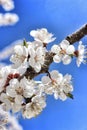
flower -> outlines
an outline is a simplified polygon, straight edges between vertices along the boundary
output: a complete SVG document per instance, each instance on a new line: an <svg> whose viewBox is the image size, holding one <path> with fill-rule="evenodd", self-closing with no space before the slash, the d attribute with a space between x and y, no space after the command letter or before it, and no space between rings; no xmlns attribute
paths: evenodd
<svg viewBox="0 0 87 130"><path fill-rule="evenodd" d="M34 40L42 43L43 44L47 44L54 41L55 39L54 37L53 39L53 34L48 32L46 28L41 28L43 29L32 30L30 33L31 36L34 37Z"/></svg>
<svg viewBox="0 0 87 130"><path fill-rule="evenodd" d="M25 98L30 98L34 95L35 91L34 86L34 84L35 86L34 81L31 80L30 82L24 77L25 78L21 79L20 83L17 78L16 80L15 78L11 80L10 79L9 86L6 87L6 94L13 100L12 104L11 102L12 110L15 114L15 112L19 112L21 110L23 102L24 104L25 102Z"/></svg>
<svg viewBox="0 0 87 130"><path fill-rule="evenodd" d="M45 55L45 50L46 52L45 48L41 47L39 47L35 49L31 47L29 50L30 57L29 60L29 65L34 68L34 69L37 73L41 70L41 66L44 65Z"/></svg>
<svg viewBox="0 0 87 130"><path fill-rule="evenodd" d="M33 117L35 117L39 114L40 114L42 110L46 107L45 97L44 96L40 96L36 95L38 96L34 96L31 101L30 103L26 104L25 108L23 110L23 117L25 118L29 118L29 119Z"/></svg>
<svg viewBox="0 0 87 130"><path fill-rule="evenodd" d="M19 18L17 14L13 13L6 13L4 14L0 13L0 26L14 25L15 24L19 21Z"/></svg>
<svg viewBox="0 0 87 130"><path fill-rule="evenodd" d="M1 93L0 97L0 101L3 102L2 107L5 111L8 111L12 108L11 103L9 96L8 97L6 93Z"/></svg>
<svg viewBox="0 0 87 130"><path fill-rule="evenodd" d="M11 0L0 0L0 3L2 6L6 11L10 11L10 10L14 9L14 2Z"/></svg>
<svg viewBox="0 0 87 130"><path fill-rule="evenodd" d="M70 64L72 59L72 57L71 57L75 50L74 46L73 45L69 45L71 44L66 40L64 40L58 45L53 45L51 49L51 52L55 53L54 58L53 56L53 61L56 63L60 63L62 60L63 64L67 65L65 64Z"/></svg>
<svg viewBox="0 0 87 130"><path fill-rule="evenodd" d="M11 66L4 66L6 67L2 67L0 71L0 91L1 93L4 89L4 87L5 85L9 74L12 73L14 74L16 71L17 70L12 69Z"/></svg>
<svg viewBox="0 0 87 130"><path fill-rule="evenodd" d="M19 83L18 79L14 79L10 80L9 85L8 87L7 85L6 91L7 95L8 95L13 98L16 98L16 96L21 95L23 95L23 97L28 98L29 98L33 95L35 91L34 90L34 85L35 85L33 81L31 79L30 83L25 77L22 79L21 80Z"/></svg>
<svg viewBox="0 0 87 130"><path fill-rule="evenodd" d="M17 68L22 65L24 64L25 66L25 62L27 64L28 50L29 49L25 46L21 45L16 45L14 48L14 54L11 56L10 61L15 64L12 66L15 68Z"/></svg>
<svg viewBox="0 0 87 130"><path fill-rule="evenodd" d="M72 90L73 92L73 89L71 79L71 75L68 75L68 74L63 77L63 75L57 71L55 70L51 72L50 71L50 76L43 76L42 79L42 83L43 83L45 87L45 91L46 93L51 95L54 94L55 99L59 99L58 98L62 100L66 100L67 98L67 94L71 92Z"/></svg>
<svg viewBox="0 0 87 130"><path fill-rule="evenodd" d="M77 61L76 61L78 68L81 64L82 63L86 63L86 60L83 59L87 58L86 53L87 55L86 49L84 44L83 46L81 40L79 43L78 50L74 52L76 53L74 53L77 58Z"/></svg>

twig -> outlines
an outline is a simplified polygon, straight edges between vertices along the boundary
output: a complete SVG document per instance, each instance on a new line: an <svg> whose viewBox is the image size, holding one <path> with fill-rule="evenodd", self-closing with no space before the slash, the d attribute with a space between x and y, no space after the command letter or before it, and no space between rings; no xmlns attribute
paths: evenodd
<svg viewBox="0 0 87 130"><path fill-rule="evenodd" d="M69 44L73 44L78 41L86 35L87 35L87 24L84 25L78 30L65 38L67 40L71 43Z"/></svg>

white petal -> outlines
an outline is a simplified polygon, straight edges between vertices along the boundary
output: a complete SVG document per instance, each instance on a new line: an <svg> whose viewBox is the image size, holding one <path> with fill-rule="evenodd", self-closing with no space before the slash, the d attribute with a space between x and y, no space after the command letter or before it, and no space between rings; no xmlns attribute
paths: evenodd
<svg viewBox="0 0 87 130"><path fill-rule="evenodd" d="M57 83L60 84L61 83L63 79L63 75L60 73L58 74Z"/></svg>
<svg viewBox="0 0 87 130"><path fill-rule="evenodd" d="M70 56L66 55L65 55L62 60L64 62L62 63L66 65L71 63L72 59Z"/></svg>
<svg viewBox="0 0 87 130"><path fill-rule="evenodd" d="M63 92L61 94L60 92L59 98L63 101L64 101L68 98L67 97Z"/></svg>
<svg viewBox="0 0 87 130"><path fill-rule="evenodd" d="M41 79L43 84L48 84L52 81L51 80L48 76L43 76L42 79Z"/></svg>
<svg viewBox="0 0 87 130"><path fill-rule="evenodd" d="M21 107L21 105L14 103L12 106L12 112L15 113L20 111Z"/></svg>
<svg viewBox="0 0 87 130"><path fill-rule="evenodd" d="M15 97L17 93L16 92L14 87L14 89L10 87L7 87L6 90L7 95L11 97Z"/></svg>
<svg viewBox="0 0 87 130"><path fill-rule="evenodd" d="M14 48L14 52L19 55L21 55L19 56L23 55L23 47L20 45L16 45Z"/></svg>
<svg viewBox="0 0 87 130"><path fill-rule="evenodd" d="M33 67L35 66L35 59L31 57L30 59L29 57L29 65Z"/></svg>
<svg viewBox="0 0 87 130"><path fill-rule="evenodd" d="M64 81L69 82L72 80L72 76L68 74L66 74L63 79Z"/></svg>
<svg viewBox="0 0 87 130"><path fill-rule="evenodd" d="M23 48L23 55L27 57L28 55L28 47L27 49L24 45Z"/></svg>
<svg viewBox="0 0 87 130"><path fill-rule="evenodd" d="M35 57L35 52L34 48L30 47L28 47L28 50L31 57Z"/></svg>
<svg viewBox="0 0 87 130"><path fill-rule="evenodd" d="M46 50L42 47L38 47L36 51L36 55L39 57L40 56L45 55Z"/></svg>
<svg viewBox="0 0 87 130"><path fill-rule="evenodd" d="M69 45L69 46L66 51L67 54L73 54L75 50L75 47L73 45Z"/></svg>
<svg viewBox="0 0 87 130"><path fill-rule="evenodd" d="M81 62L78 58L76 61L77 66L80 67L81 63Z"/></svg>
<svg viewBox="0 0 87 130"><path fill-rule="evenodd" d="M34 69L37 73L40 72L41 68L41 64L40 63L36 63L34 67Z"/></svg>
<svg viewBox="0 0 87 130"><path fill-rule="evenodd" d="M53 79L57 79L59 74L59 72L55 70L54 69L51 73L50 71L51 77Z"/></svg>
<svg viewBox="0 0 87 130"><path fill-rule="evenodd" d="M60 44L61 48L64 50L66 50L68 47L70 43L66 40L63 40Z"/></svg>
<svg viewBox="0 0 87 130"><path fill-rule="evenodd" d="M59 97L58 92L54 92L54 98L57 100Z"/></svg>
<svg viewBox="0 0 87 130"><path fill-rule="evenodd" d="M61 50L59 46L57 45L53 45L51 49L51 52L58 54L59 54L59 53Z"/></svg>
<svg viewBox="0 0 87 130"><path fill-rule="evenodd" d="M61 56L56 55L53 57L53 61L56 63L60 63L61 61Z"/></svg>
<svg viewBox="0 0 87 130"><path fill-rule="evenodd" d="M31 36L34 37L36 36L37 32L38 31L32 30L30 33Z"/></svg>
<svg viewBox="0 0 87 130"><path fill-rule="evenodd" d="M81 43L83 42L80 42L78 47L78 51L82 51L83 52L85 48L85 46Z"/></svg>
<svg viewBox="0 0 87 130"><path fill-rule="evenodd" d="M15 98L15 103L17 104L21 104L23 100L23 96L20 95L16 95Z"/></svg>

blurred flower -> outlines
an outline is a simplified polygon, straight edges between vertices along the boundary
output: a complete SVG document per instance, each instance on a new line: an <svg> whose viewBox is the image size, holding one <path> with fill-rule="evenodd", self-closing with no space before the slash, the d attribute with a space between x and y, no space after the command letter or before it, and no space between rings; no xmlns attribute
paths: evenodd
<svg viewBox="0 0 87 130"><path fill-rule="evenodd" d="M10 11L10 10L14 9L14 4L13 0L0 0L0 5L2 5L2 6L6 11Z"/></svg>
<svg viewBox="0 0 87 130"><path fill-rule="evenodd" d="M19 21L19 18L17 14L13 13L6 13L4 14L0 13L0 26L4 26L13 25Z"/></svg>
<svg viewBox="0 0 87 130"><path fill-rule="evenodd" d="M8 123L8 113L6 112L0 107L0 126L3 126Z"/></svg>
<svg viewBox="0 0 87 130"><path fill-rule="evenodd" d="M0 106L0 130L23 130L21 126L19 124L16 118L10 114L11 113L4 111Z"/></svg>

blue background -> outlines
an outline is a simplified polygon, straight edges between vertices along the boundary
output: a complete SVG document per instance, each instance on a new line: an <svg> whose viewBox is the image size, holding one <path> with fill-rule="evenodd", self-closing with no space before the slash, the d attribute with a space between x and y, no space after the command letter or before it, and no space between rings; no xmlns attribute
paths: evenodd
<svg viewBox="0 0 87 130"><path fill-rule="evenodd" d="M57 37L56 41L53 43L58 43L63 39L69 34L70 34L81 26L87 22L87 0L14 0L15 4L15 9L10 12L14 12L18 14L20 18L20 20L15 26L1 27L0 28L0 50L1 50L12 42L16 40L25 38L28 40L32 40L32 39L29 35L30 30L45 27ZM23 126L24 130L87 130L87 65L83 65L79 68L78 69L76 65L75 60L69 65L65 66L61 63L62 64L52 64L50 70L54 69L58 69L61 73L65 74L68 73L72 74L73 78L74 92L73 91L74 96L74 100L69 99L64 102L63 102L59 100L55 101L53 97L49 96L47 99L47 106L41 114L37 117L30 120L28 120L20 119L20 122ZM87 38L82 39L87 46ZM5 12L1 6L0 8L0 12L6 13ZM47 47L50 48L51 44Z"/></svg>

